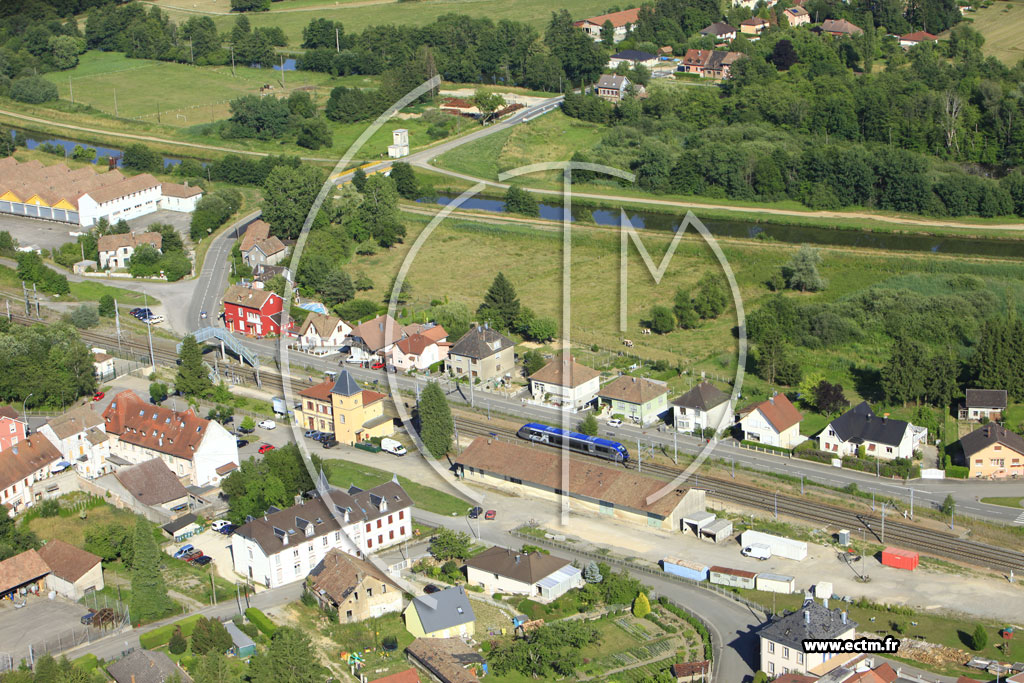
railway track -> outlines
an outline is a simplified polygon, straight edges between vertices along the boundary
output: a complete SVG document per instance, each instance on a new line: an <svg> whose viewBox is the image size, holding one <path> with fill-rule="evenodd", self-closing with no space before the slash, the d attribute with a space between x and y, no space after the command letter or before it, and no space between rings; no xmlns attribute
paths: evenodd
<svg viewBox="0 0 1024 683"><path fill-rule="evenodd" d="M785 494L780 494L726 479L701 475L697 484L713 498L771 512L777 509L779 514L851 531L864 531L878 542L915 550L933 556L1004 572L1013 571L1018 574L1024 571L1024 553L962 538L950 533L913 525L887 517L883 525L881 516L862 513ZM515 430L463 419L458 421L459 433L472 436L491 436L511 440L518 439ZM646 462L641 470L662 479L672 480L682 472L682 468ZM631 461L626 464L627 469L636 470L636 462Z"/></svg>

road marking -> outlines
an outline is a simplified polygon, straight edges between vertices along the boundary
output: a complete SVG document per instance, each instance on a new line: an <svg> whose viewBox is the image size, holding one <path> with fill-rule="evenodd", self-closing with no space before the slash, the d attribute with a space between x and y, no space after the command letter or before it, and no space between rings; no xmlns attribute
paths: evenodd
<svg viewBox="0 0 1024 683"><path fill-rule="evenodd" d="M1021 512L1016 519L1015 519L1013 523L1015 524L1024 525L1024 512Z"/></svg>

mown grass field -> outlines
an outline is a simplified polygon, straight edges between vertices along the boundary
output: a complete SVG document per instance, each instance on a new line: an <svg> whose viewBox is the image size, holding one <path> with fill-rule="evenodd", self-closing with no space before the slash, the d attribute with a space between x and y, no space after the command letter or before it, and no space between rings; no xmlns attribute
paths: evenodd
<svg viewBox="0 0 1024 683"><path fill-rule="evenodd" d="M331 484L345 488L353 484L361 488L368 489L390 481L393 475L385 470L370 466L342 460L330 460L324 459L324 467ZM469 507L469 503L454 495L419 482L415 482L399 476L399 482L412 497L418 507L440 515L465 514ZM387 467L387 461L383 459L393 457L382 453L375 456L382 460L378 463L383 467ZM373 454L366 453L367 458L375 458Z"/></svg>
<svg viewBox="0 0 1024 683"><path fill-rule="evenodd" d="M366 2L331 2L309 0L285 1L272 4L271 11L248 14L252 26L280 26L288 38L290 47L299 47L303 29L314 16L343 22L346 32L358 32L368 26L388 24L423 25L444 14L455 13L478 17L487 17L496 22L507 19L528 23L540 31L547 25L552 10L565 8L576 18L583 18L603 13L610 5L602 0L563 0L556 6L542 0L519 0L513 3L496 0L423 0L419 2L388 2L377 4ZM224 12L229 3L224 0L160 0L156 3L178 23L195 14L181 9L191 9L195 1L197 10L208 12ZM234 21L234 16L216 13L213 17L219 31L229 30ZM212 4L218 9L204 9Z"/></svg>
<svg viewBox="0 0 1024 683"><path fill-rule="evenodd" d="M671 305L676 287L693 291L702 274L711 273L725 284L725 276L709 248L699 236L684 235L659 285L655 283L633 246L629 250L627 324L625 332L619 330L619 231L582 226L575 227L572 249L571 320L569 335L583 363L591 345L597 345L606 358L624 351L623 338L632 339L637 356L732 380L736 365L735 312L731 306L723 315L692 330L677 330L665 335L640 335L653 304ZM498 270L513 281L522 303L538 315L561 321L562 250L560 228L551 224L497 223L458 218L445 220L421 246L407 274L414 292L410 310L425 309L433 298L461 302L474 312ZM822 294L785 293L788 297L829 302L874 286L907 289L923 294L948 293L950 273L960 270L971 272L1010 297L1024 297L1024 266L991 260L902 254L860 249L822 248L821 273L830 284ZM852 398L869 398L858 393L858 387L871 388L875 384L866 378L887 360L892 340L868 336L838 349L797 349L802 366L843 384ZM723 239L718 242L732 267L748 315L772 294L764 283L799 249L798 245ZM408 216L406 242L390 250L353 258L350 272L395 273L426 224L426 217ZM672 234L649 232L641 236L654 263L660 263ZM748 372L743 393L747 398L769 391L766 384ZM359 296L381 301L390 277L374 277L378 287ZM687 389L688 376L666 378L675 391ZM456 257L458 268L438 268Z"/></svg>
<svg viewBox="0 0 1024 683"><path fill-rule="evenodd" d="M985 41L982 50L985 55L994 56L1011 68L1024 58L1024 43L1019 39L1024 28L1024 3L999 1L988 7L967 14L965 18L972 22L972 26L984 35ZM948 38L948 32L940 35L940 38Z"/></svg>

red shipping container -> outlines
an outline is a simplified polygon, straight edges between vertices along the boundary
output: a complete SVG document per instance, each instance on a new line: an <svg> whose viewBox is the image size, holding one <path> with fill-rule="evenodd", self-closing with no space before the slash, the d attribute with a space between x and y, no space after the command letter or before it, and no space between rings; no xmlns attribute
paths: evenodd
<svg viewBox="0 0 1024 683"><path fill-rule="evenodd" d="M891 547L882 551L882 564L888 566L903 569L912 570L916 569L919 563L919 555L917 552L904 550Z"/></svg>

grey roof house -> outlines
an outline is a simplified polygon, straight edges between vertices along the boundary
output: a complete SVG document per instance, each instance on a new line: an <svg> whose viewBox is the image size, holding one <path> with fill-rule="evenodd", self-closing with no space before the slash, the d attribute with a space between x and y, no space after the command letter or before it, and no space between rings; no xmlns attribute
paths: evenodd
<svg viewBox="0 0 1024 683"><path fill-rule="evenodd" d="M118 683L165 683L175 680L179 680L183 683L191 683L192 679L163 652L137 649L125 657L107 666L107 673Z"/></svg>
<svg viewBox="0 0 1024 683"><path fill-rule="evenodd" d="M966 397L959 410L959 418L963 420L978 420L984 417L990 419L999 419L1007 406L1007 390L979 389L966 389Z"/></svg>
<svg viewBox="0 0 1024 683"><path fill-rule="evenodd" d="M704 381L672 401L674 424L677 430L683 432L699 432L709 427L718 429L723 419L729 412L729 396L711 383Z"/></svg>
<svg viewBox="0 0 1024 683"><path fill-rule="evenodd" d="M543 597L547 599L555 599L569 590L583 586L582 571L567 560L538 552L526 553L495 546L466 560L467 580L470 584L484 585L486 592L516 593Z"/></svg>
<svg viewBox="0 0 1024 683"><path fill-rule="evenodd" d="M415 597L406 608L405 613L406 628L415 636L420 637L447 638L453 636L472 636L474 632L475 615L463 586L455 586L432 594Z"/></svg>
<svg viewBox="0 0 1024 683"><path fill-rule="evenodd" d="M788 672L803 674L814 668L817 674L826 673L818 668L826 661L825 654L806 652L803 644L805 640L849 640L854 638L857 622L849 619L847 613L839 609L831 609L826 605L809 599L796 611L775 618L763 626L758 633L760 644L760 668L772 677ZM834 664L838 667L844 660L836 656Z"/></svg>
<svg viewBox="0 0 1024 683"><path fill-rule="evenodd" d="M472 327L450 348L445 364L445 371L458 376L468 376L485 380L499 378L506 374L510 374L515 364L514 353L514 341L485 324Z"/></svg>
<svg viewBox="0 0 1024 683"><path fill-rule="evenodd" d="M831 422L818 436L821 450L835 453L841 456L854 454L863 446L866 455L887 459L911 457L927 434L927 430L913 425L905 421L889 418L887 413L881 416L876 415L867 402L862 402Z"/></svg>

